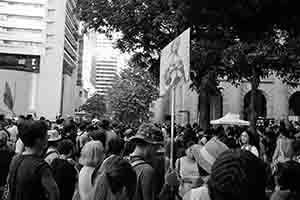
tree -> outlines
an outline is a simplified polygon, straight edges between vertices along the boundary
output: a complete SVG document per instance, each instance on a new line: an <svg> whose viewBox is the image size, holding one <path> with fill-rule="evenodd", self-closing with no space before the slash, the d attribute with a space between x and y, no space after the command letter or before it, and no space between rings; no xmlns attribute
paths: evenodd
<svg viewBox="0 0 300 200"><path fill-rule="evenodd" d="M242 1L192 0L79 0L79 12L82 20L87 22L89 28L107 33L113 30L122 32L122 36L117 43L117 47L124 51L137 51L135 58L141 62L142 66L149 67L156 75L159 70L159 53L161 49L188 27L192 28L191 38L192 50L191 54L192 87L208 99L208 93L217 89L219 78L226 79L234 84L238 84L242 81L246 80L251 82L253 94L251 99L252 109L255 101L255 93L261 79L272 74L277 76L289 83L298 81L296 71L298 63L297 55L299 47L298 38L300 26L296 0L248 0ZM256 116L254 112L251 119L253 127ZM282 38L285 42L281 42Z"/></svg>
<svg viewBox="0 0 300 200"><path fill-rule="evenodd" d="M150 115L149 109L152 102L157 98L159 93L157 88L155 84L152 80L149 72L145 69L140 68L136 67L128 67L122 71L120 75L117 79L115 84L114 84L107 97L108 102L112 110L114 117L119 121L126 124L144 121L149 119Z"/></svg>
<svg viewBox="0 0 300 200"><path fill-rule="evenodd" d="M99 117L103 116L106 112L106 107L105 100L103 96L98 94L96 94L94 95L86 101L86 103L81 106L80 109L92 114L97 117Z"/></svg>

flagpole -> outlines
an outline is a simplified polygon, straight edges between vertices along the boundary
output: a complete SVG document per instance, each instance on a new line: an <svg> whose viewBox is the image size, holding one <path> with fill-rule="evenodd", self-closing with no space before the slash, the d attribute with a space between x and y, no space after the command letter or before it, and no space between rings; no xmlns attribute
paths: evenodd
<svg viewBox="0 0 300 200"><path fill-rule="evenodd" d="M176 87L172 87L171 96L172 94L171 103L171 136L170 153L170 165L171 169L174 169L173 163L174 157L174 135L175 129L174 131L175 127L174 128L175 120L175 101L176 91Z"/></svg>

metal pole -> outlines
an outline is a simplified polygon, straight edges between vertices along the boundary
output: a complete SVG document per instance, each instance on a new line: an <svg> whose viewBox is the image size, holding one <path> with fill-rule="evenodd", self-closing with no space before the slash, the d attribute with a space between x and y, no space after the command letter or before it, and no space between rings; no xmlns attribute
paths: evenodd
<svg viewBox="0 0 300 200"><path fill-rule="evenodd" d="M175 100L176 92L175 94L176 89L177 88L173 87L171 93L172 93L171 96L172 94L171 103L171 136L170 153L170 166L172 170L174 168L173 164L174 154L174 133L175 129L174 131L175 115Z"/></svg>

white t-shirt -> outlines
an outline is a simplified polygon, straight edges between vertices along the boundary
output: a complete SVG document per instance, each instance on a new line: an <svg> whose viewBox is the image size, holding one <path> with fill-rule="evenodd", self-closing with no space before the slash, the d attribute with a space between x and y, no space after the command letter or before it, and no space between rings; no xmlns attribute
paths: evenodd
<svg viewBox="0 0 300 200"><path fill-rule="evenodd" d="M187 192L183 198L183 200L210 200L210 198L207 186L203 186L201 187L190 190L188 193Z"/></svg>
<svg viewBox="0 0 300 200"><path fill-rule="evenodd" d="M91 181L91 177L95 168L91 167L84 166L80 171L79 175L78 186L79 192L81 199L82 200L87 200L89 197L90 192L91 192L93 187Z"/></svg>
<svg viewBox="0 0 300 200"><path fill-rule="evenodd" d="M246 150L251 152L252 153L257 157L259 157L259 153L256 147L251 145L244 145L240 148L243 150Z"/></svg>

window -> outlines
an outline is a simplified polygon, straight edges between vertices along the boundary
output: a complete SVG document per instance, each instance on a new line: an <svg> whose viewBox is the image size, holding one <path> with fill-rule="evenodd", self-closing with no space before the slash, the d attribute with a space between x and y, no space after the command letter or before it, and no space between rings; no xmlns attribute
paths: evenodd
<svg viewBox="0 0 300 200"><path fill-rule="evenodd" d="M31 55L11 54L0 53L0 68L5 69L18 70L23 71L36 72L38 73L39 72L40 62L40 56Z"/></svg>
<svg viewBox="0 0 300 200"><path fill-rule="evenodd" d="M0 21L7 21L7 15L0 15ZM0 5L0 7L1 7L1 6Z"/></svg>

